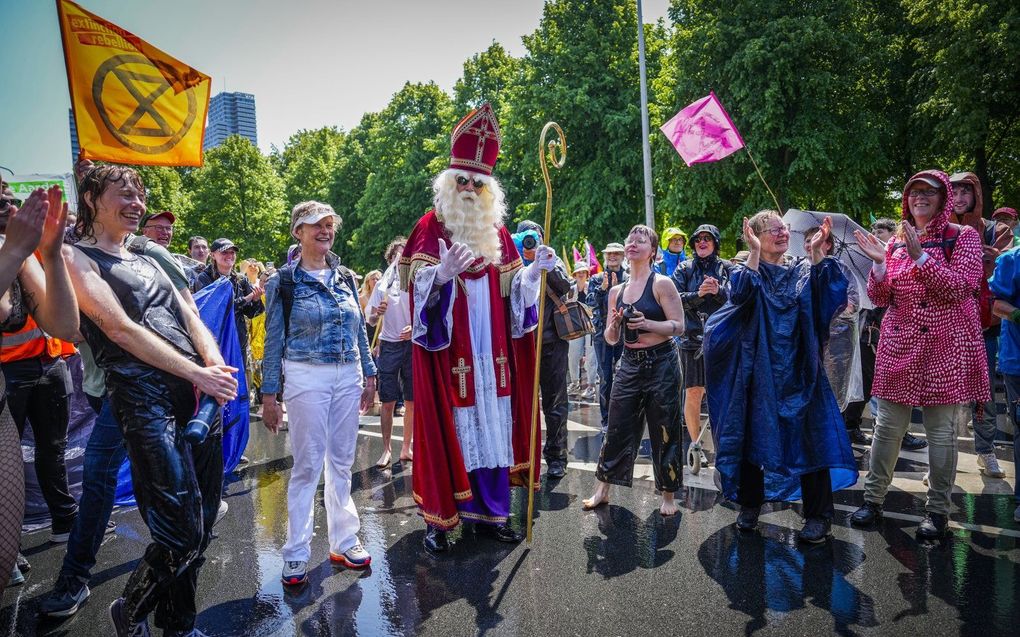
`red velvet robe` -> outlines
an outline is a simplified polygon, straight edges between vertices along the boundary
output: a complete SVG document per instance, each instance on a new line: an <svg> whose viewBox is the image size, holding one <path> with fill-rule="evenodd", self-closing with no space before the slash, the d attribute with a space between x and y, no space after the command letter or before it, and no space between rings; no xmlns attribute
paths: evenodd
<svg viewBox="0 0 1020 637"><path fill-rule="evenodd" d="M415 399L413 452L414 456L413 495L426 522L443 530L455 527L461 521L456 504L470 501L473 497L454 422L453 407L474 405L474 387L472 375L462 370L472 363L467 298L460 286L453 305L451 343L443 348L432 352L417 341L412 346L413 382ZM501 263L482 266L477 262L458 278L467 279L489 275L490 307L502 309L502 314L493 316L493 357L506 356L505 368L497 364L497 395L511 395L513 464L510 468L511 485L527 486L529 469L534 472L536 490L538 486L540 431L533 457L528 457L535 363L535 338L533 330L518 338L512 338L510 291L512 278L523 265L508 230L499 227L503 258ZM409 292L412 319L424 309L414 307L414 275L419 267L439 264L439 241L452 244L442 223L431 210L421 218L410 235L399 265L402 287ZM433 309L430 313L434 320L441 310ZM462 286L463 282L456 280L451 284Z"/></svg>

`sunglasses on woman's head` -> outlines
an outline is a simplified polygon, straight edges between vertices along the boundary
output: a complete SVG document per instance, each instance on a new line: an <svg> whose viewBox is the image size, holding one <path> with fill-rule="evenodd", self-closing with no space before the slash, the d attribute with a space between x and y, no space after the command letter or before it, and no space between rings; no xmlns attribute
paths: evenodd
<svg viewBox="0 0 1020 637"><path fill-rule="evenodd" d="M463 187L468 185L468 183L473 183L475 189L480 189L485 186L485 182L479 179L470 179L461 175L456 177L456 181L458 185Z"/></svg>

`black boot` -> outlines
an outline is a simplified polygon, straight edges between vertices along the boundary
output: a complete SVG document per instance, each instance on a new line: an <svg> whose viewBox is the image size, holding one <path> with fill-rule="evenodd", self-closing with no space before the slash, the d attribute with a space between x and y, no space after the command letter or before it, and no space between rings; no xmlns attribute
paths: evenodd
<svg viewBox="0 0 1020 637"><path fill-rule="evenodd" d="M512 529L509 524L504 524L499 526L495 526L487 524L476 524L475 529L476 535L488 537L504 543L518 543L522 541L523 536Z"/></svg>
<svg viewBox="0 0 1020 637"><path fill-rule="evenodd" d="M916 532L917 538L927 540L939 540L946 534L948 526L948 516L941 514L926 512L925 516Z"/></svg>
<svg viewBox="0 0 1020 637"><path fill-rule="evenodd" d="M431 554L435 554L448 551L450 547L446 532L428 524L423 542L423 546L426 551Z"/></svg>
<svg viewBox="0 0 1020 637"><path fill-rule="evenodd" d="M737 518L736 527L739 531L748 532L752 531L757 527L760 511L760 507L747 507L741 506L740 512Z"/></svg>
<svg viewBox="0 0 1020 637"><path fill-rule="evenodd" d="M901 447L902 450L915 451L922 449L928 446L928 442L925 439L914 436L908 432L904 436L902 440Z"/></svg>
<svg viewBox="0 0 1020 637"><path fill-rule="evenodd" d="M882 516L882 505L873 502L865 501L863 505L856 510L850 517L851 524L855 526L867 526L872 524Z"/></svg>

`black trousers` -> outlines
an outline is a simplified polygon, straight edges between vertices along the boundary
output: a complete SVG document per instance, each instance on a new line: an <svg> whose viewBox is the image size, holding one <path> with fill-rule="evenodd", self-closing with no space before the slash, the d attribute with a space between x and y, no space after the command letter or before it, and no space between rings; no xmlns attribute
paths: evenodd
<svg viewBox="0 0 1020 637"><path fill-rule="evenodd" d="M203 444L192 446L183 437L185 426L195 410L196 398L192 384L167 374L154 370L127 380L108 375L108 385L114 412L123 432L131 467L133 485L140 512L150 531L152 541L126 585L123 595L128 616L139 621L155 609L155 622L160 628L187 631L194 627L198 572L203 562L202 555L210 540L223 486L222 425L217 420Z"/></svg>
<svg viewBox="0 0 1020 637"><path fill-rule="evenodd" d="M559 460L567 461L567 417L568 413L567 372L569 355L569 342L558 338L551 342L543 343L539 378L543 413L546 430L546 436L542 454L547 462Z"/></svg>
<svg viewBox="0 0 1020 637"><path fill-rule="evenodd" d="M651 444L651 456L656 490L675 493L682 485L682 471L683 463L681 433L682 411L682 377L678 353L672 340L643 350L625 349L614 382L610 401L608 425L595 476L601 481L628 487L632 485L634 464L646 422Z"/></svg>
<svg viewBox="0 0 1020 637"><path fill-rule="evenodd" d="M31 423L35 444L35 467L40 489L52 519L54 531L69 531L77 510L77 504L69 492L65 459L70 411L70 396L73 391L71 376L66 360L62 358L51 360L32 358L3 364L9 408L19 434L23 437L26 422Z"/></svg>
<svg viewBox="0 0 1020 637"><path fill-rule="evenodd" d="M832 520L834 512L830 476L828 468L813 473L805 474L800 477L805 518L820 518ZM759 508L764 502L764 475L761 469L743 459L741 465L739 486L737 496L737 501L742 507Z"/></svg>
<svg viewBox="0 0 1020 637"><path fill-rule="evenodd" d="M864 408L871 398L876 359L876 345L862 344L860 346L864 400L849 403L843 413L844 421L848 431L860 430Z"/></svg>

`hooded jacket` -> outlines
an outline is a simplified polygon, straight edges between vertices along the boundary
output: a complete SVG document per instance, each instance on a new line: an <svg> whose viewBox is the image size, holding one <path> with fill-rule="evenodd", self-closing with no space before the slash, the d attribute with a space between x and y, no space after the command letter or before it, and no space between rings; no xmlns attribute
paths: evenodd
<svg viewBox="0 0 1020 637"><path fill-rule="evenodd" d="M702 346L703 326L702 316L706 318L724 305L729 296L729 282L732 264L718 257L722 235L716 226L709 224L703 224L691 235L696 237L700 234L707 233L713 237L714 250L708 257L702 258L697 255L696 249L692 250L692 256L677 267L671 277L680 295L685 313L685 331L680 341L682 349L695 350ZM719 292L713 295L699 296L698 291L706 276L713 276L719 283Z"/></svg>
<svg viewBox="0 0 1020 637"><path fill-rule="evenodd" d="M962 215L956 215L955 211L951 211L950 221L963 225L967 225L975 229L978 233L984 246L994 248L994 250L984 250L983 261L984 278L989 278L994 271L995 259L1004 251L1012 247L1012 233L1008 225L989 219L983 218L984 203L982 185L977 175L971 172L960 172L952 175L949 179L952 184L958 184L962 183L971 185L974 193L974 206L970 211Z"/></svg>
<svg viewBox="0 0 1020 637"><path fill-rule="evenodd" d="M890 241L886 249L886 275L879 281L873 269L869 276L868 294L875 306L888 308L881 324L872 395L900 404L920 406L949 405L989 399L989 380L976 296L982 280L981 240L972 226L962 225L948 261L944 241L946 228L953 213L953 195L949 178L942 171L928 170L917 174L907 183L921 176L933 177L943 184L945 196L942 209L937 211L919 238L927 258L919 268L910 257L901 237ZM902 199L902 218L905 223L914 224L905 187Z"/></svg>
<svg viewBox="0 0 1020 637"><path fill-rule="evenodd" d="M688 244L688 238L686 234L678 228L668 228L663 236L660 254L661 258L654 266L656 272L665 276L671 276L681 263L685 262L687 258L686 251ZM669 239L665 238L671 235L682 237L684 244L684 248L678 253L674 253L668 250Z"/></svg>

